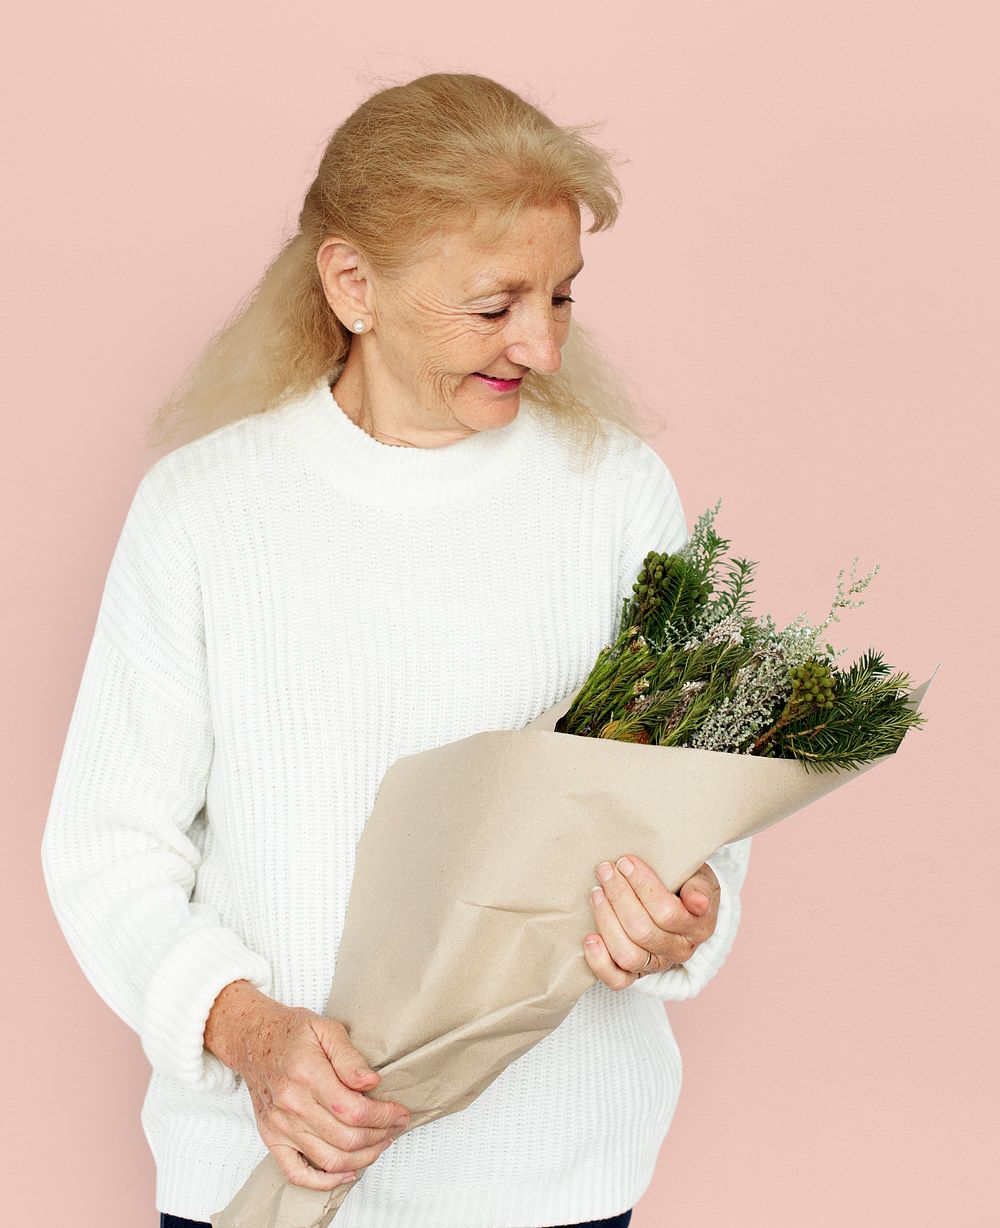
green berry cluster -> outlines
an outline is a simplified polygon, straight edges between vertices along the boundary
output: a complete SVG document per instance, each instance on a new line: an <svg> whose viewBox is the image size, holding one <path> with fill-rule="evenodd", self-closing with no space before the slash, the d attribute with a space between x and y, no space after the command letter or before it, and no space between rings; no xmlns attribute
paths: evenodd
<svg viewBox="0 0 1000 1228"><path fill-rule="evenodd" d="M644 604L653 609L662 599L662 591L665 586L664 581L669 578L671 572L688 571L678 555L650 550L646 556L643 564L632 587L637 596L649 599ZM701 600L706 600L713 589L712 584L706 579L697 585L689 585L689 590Z"/></svg>
<svg viewBox="0 0 1000 1228"><path fill-rule="evenodd" d="M632 587L633 591L648 610L656 607L660 599L657 589L662 582L670 558L670 554L662 554L651 550L647 555Z"/></svg>
<svg viewBox="0 0 1000 1228"><path fill-rule="evenodd" d="M811 659L791 669L792 690L791 702L805 703L818 708L828 708L833 706L835 681L829 667L821 661Z"/></svg>
<svg viewBox="0 0 1000 1228"><path fill-rule="evenodd" d="M647 555L632 587L633 597L630 613L632 620L640 624L644 631L655 632L659 622L658 616L686 621L707 601L714 587L707 578L700 575L679 555L651 550Z"/></svg>

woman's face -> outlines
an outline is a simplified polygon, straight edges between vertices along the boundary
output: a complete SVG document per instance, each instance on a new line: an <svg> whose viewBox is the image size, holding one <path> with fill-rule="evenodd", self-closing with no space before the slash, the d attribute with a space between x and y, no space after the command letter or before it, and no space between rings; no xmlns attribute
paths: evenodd
<svg viewBox="0 0 1000 1228"><path fill-rule="evenodd" d="M436 240L428 255L389 281L376 277L354 248L333 238L320 249L318 260L330 304L349 329L360 314L369 330L352 338L350 354L337 385L338 402L366 407L379 431L422 447L448 442L476 431L503 426L517 416L520 387L492 387L479 374L515 380L532 371L550 375L558 371L570 324L572 280L582 266L579 216L571 205L528 207L502 240L487 247L478 228L453 232Z"/></svg>

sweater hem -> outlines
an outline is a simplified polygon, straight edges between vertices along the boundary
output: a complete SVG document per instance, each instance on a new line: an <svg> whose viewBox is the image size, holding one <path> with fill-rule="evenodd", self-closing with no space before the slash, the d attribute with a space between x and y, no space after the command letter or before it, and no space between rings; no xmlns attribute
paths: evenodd
<svg viewBox="0 0 1000 1228"><path fill-rule="evenodd" d="M547 1228L612 1217L634 1207L651 1185L662 1141L642 1155L587 1155L570 1169L562 1168L521 1180L442 1186L430 1191L410 1192L398 1197L365 1187L363 1172L334 1219L337 1228ZM189 1159L173 1154L164 1158L157 1171L156 1211L205 1222L226 1207L241 1186L231 1189L231 1171L218 1167L200 1175L215 1179L192 1188Z"/></svg>

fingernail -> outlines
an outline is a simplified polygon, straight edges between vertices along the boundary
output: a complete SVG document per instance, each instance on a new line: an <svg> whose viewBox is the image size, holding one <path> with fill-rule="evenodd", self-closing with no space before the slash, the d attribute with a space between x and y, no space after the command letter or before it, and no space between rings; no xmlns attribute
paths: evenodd
<svg viewBox="0 0 1000 1228"><path fill-rule="evenodd" d="M633 862L627 857L621 857L616 863L616 864L623 875L630 876L634 868Z"/></svg>
<svg viewBox="0 0 1000 1228"><path fill-rule="evenodd" d="M593 902L596 904L602 903L605 898L605 894L602 888L598 886L594 886L591 891Z"/></svg>
<svg viewBox="0 0 1000 1228"><path fill-rule="evenodd" d="M702 907L708 907L710 901L709 901L708 897L700 893L696 893L693 897L694 902Z"/></svg>
<svg viewBox="0 0 1000 1228"><path fill-rule="evenodd" d="M598 877L603 881L609 881L613 875L613 869L609 862L602 862L597 868Z"/></svg>
<svg viewBox="0 0 1000 1228"><path fill-rule="evenodd" d="M375 1073L367 1068L356 1068L356 1076L361 1079L367 1078Z"/></svg>
<svg viewBox="0 0 1000 1228"><path fill-rule="evenodd" d="M393 1124L395 1128L405 1128L409 1123L409 1119L406 1117L399 1117Z"/></svg>

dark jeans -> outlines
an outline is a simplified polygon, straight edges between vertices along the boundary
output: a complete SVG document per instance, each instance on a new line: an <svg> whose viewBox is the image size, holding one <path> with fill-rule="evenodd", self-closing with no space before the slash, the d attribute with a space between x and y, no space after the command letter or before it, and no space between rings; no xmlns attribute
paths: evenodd
<svg viewBox="0 0 1000 1228"><path fill-rule="evenodd" d="M581 1224L564 1226L564 1228L628 1228L632 1214L631 1209L619 1215L611 1218L589 1221ZM194 1221L164 1213L160 1213L160 1228L211 1228L210 1224L204 1222Z"/></svg>

